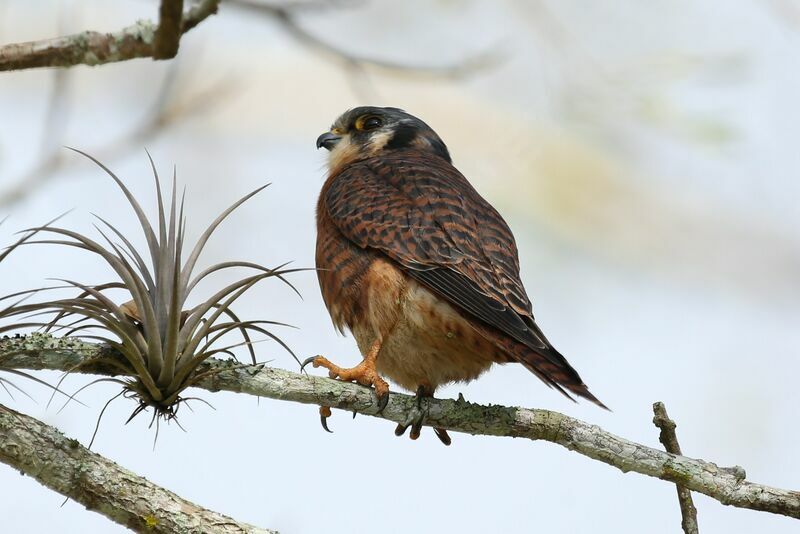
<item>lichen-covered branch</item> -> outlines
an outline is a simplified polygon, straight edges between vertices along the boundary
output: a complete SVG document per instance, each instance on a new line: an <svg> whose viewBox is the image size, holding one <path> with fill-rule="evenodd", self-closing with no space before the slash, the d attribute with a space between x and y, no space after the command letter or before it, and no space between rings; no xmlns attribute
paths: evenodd
<svg viewBox="0 0 800 534"><path fill-rule="evenodd" d="M742 467L720 467L711 462L669 453L624 439L598 427L553 411L499 406L484 406L460 400L431 400L426 403L426 425L469 434L515 437L549 441L627 472L631 471L679 484L690 490L708 495L726 505L774 513L800 519L800 492L776 488L747 481ZM379 415L375 397L371 390L358 385L266 367L238 367L235 362L209 360L201 370L217 370L197 386L212 391L223 390L309 404L322 405L405 423L416 405L413 397L392 392L387 408ZM106 352L101 346L68 338L59 339L40 334L0 341L0 366L33 370L41 369L68 370L84 363L76 372L113 375L119 372L110 366L90 363L92 359Z"/></svg>
<svg viewBox="0 0 800 534"><path fill-rule="evenodd" d="M50 488L128 528L141 533L173 533L266 534L270 531L238 522L231 518L203 508L172 493L125 469L100 455L90 451L73 439L68 438L56 429L35 419L0 405L0 460Z"/></svg>
<svg viewBox="0 0 800 534"><path fill-rule="evenodd" d="M159 59L174 57L180 36L217 11L220 0L203 0L184 13L177 30L174 11L176 5L182 6L182 2L165 1L160 25L146 20L138 21L134 24L114 33L104 33L93 31L86 31L76 34L49 39L0 46L0 71L6 71L45 67L66 67L82 64L91 66L143 57L153 57Z"/></svg>
<svg viewBox="0 0 800 534"><path fill-rule="evenodd" d="M654 415L653 422L660 430L659 440L665 448L667 452L678 455L683 455L675 431L677 425L668 415L665 406L662 402L655 402L653 406ZM699 534L699 528L697 520L697 511L694 505L690 490L678 483L676 487L682 519L682 528L685 534Z"/></svg>

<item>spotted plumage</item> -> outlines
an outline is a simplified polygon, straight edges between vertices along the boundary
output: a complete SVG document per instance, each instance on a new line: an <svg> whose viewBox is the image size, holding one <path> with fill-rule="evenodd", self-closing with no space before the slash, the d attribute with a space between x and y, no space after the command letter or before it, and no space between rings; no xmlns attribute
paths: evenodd
<svg viewBox="0 0 800 534"><path fill-rule="evenodd" d="M396 108L359 107L343 114L317 144L330 150L330 171L317 203L317 269L324 301L338 330L352 331L363 354L373 349L378 373L386 376L408 390L422 390L429 395L441 384L474 379L494 363L518 362L565 395L575 394L603 406L588 390L578 374L546 338L535 322L530 302L519 276L519 261L514 237L504 220L452 164L446 145L426 123Z"/></svg>

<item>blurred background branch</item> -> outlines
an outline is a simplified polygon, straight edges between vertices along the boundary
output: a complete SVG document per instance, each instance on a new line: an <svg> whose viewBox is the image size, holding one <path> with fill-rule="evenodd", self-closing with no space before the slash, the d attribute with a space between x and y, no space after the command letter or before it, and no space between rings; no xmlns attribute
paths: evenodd
<svg viewBox="0 0 800 534"><path fill-rule="evenodd" d="M445 77L457 79L475 74L485 69L497 66L502 58L497 50L488 50L453 63L441 65L435 65L394 61L347 50L330 41L324 40L305 28L297 19L297 13L306 13L312 10L353 7L353 2L332 1L324 2L315 1L272 3L256 0L224 0L229 4L236 6L244 10L269 17L276 21L295 41L321 56L340 62L347 68L353 69L374 68L385 72L410 76Z"/></svg>
<svg viewBox="0 0 800 534"><path fill-rule="evenodd" d="M159 88L153 100L143 113L137 124L118 138L109 140L91 149L93 153L106 160L117 159L153 141L170 127L214 110L226 102L226 98L234 92L237 77L231 74L223 75L215 80L195 80L197 73L191 62L178 59L171 63L159 82ZM54 71L52 92L45 120L45 138L42 144L42 157L35 166L18 179L14 185L0 192L0 208L7 208L32 194L49 181L57 177L58 172L76 164L76 159L65 157L69 153L64 148L66 130L70 112L69 89L71 72L65 68ZM196 89L198 81L204 84L200 89Z"/></svg>
<svg viewBox="0 0 800 534"><path fill-rule="evenodd" d="M159 24L154 34L152 59L171 59L177 55L183 23L183 0L161 0L159 15ZM217 7L215 1L214 10Z"/></svg>
<svg viewBox="0 0 800 534"><path fill-rule="evenodd" d="M144 20L115 34L87 32L45 41L0 46L0 70L19 70L38 66L67 67L80 64L95 65L143 57L169 59L176 56L181 36L218 11L220 0L197 0L184 14L184 1L161 0L159 14L159 25ZM376 93L366 76L365 68L408 76L458 79L475 75L500 64L501 56L496 49L486 50L459 61L440 65L394 61L348 51L320 38L305 28L297 19L300 13L323 14L338 10L356 8L364 3L340 0L267 2L255 0L225 0L225 3L244 11L257 14L274 21L295 41L321 57L339 64L351 74L353 92L367 99ZM191 76L193 68L183 68L173 61L162 78L158 94L138 125L119 138L92 149L92 153L107 161L121 156L133 149L139 149L170 126L203 113L212 112L241 88L229 73L210 83L206 83L206 76L195 76L207 87L191 95L185 90L195 84L177 84L179 70L190 71L183 76ZM37 163L10 187L0 192L0 208L15 204L36 191L67 165L62 148L71 115L70 96L71 74L68 69L56 69L53 74L52 89L43 129L42 154ZM60 28L64 27L69 14L62 9Z"/></svg>
<svg viewBox="0 0 800 534"><path fill-rule="evenodd" d="M423 425L476 435L518 437L552 442L587 457L607 464L626 472L630 471L676 483L688 490L700 492L727 505L777 514L800 519L800 492L771 487L746 481L745 469L720 467L711 462L662 451L619 437L598 427L553 411L473 404L460 399L456 400L431 399L423 408L426 415ZM327 406L406 424L415 417L416 399L409 395L391 393L388 405L379 413L372 389L355 384L262 366L243 367L236 362L209 359L201 367L203 371L214 370L214 374L196 383L196 387L213 391L231 391L279 400ZM33 370L45 369L118 376L119 367L94 362L103 352L107 357L109 348L71 338L54 338L42 333L28 336L0 340L0 364L6 367Z"/></svg>

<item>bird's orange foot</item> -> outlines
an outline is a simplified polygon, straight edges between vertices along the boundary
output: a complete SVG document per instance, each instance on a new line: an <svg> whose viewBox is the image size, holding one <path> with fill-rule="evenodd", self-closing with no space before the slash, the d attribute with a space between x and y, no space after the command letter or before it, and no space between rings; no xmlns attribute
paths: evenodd
<svg viewBox="0 0 800 534"><path fill-rule="evenodd" d="M343 381L354 382L368 387L373 386L378 399L379 414L385 408L388 402L389 394L389 384L377 373L375 362L370 359L366 359L353 368L343 368L334 364L322 356L316 356L308 359L303 363L301 369L310 363L314 368L321 367L328 369L330 378L339 379Z"/></svg>
<svg viewBox="0 0 800 534"><path fill-rule="evenodd" d="M419 438L423 424L428 414L428 405L422 401L425 399L432 398L432 390L425 386L419 386L415 399L415 406L409 414L404 423L399 423L395 430L395 435L399 437L403 435L410 426L411 428L409 435L410 439L415 440ZM451 443L451 439L445 428L434 427L434 431L436 435L443 444L449 446Z"/></svg>
<svg viewBox="0 0 800 534"><path fill-rule="evenodd" d="M373 386L377 397L378 414L382 412L388 404L389 396L389 385L377 372L374 358L366 358L354 368L343 368L334 364L322 356L310 357L302 363L301 370L310 363L314 368L321 367L328 369L330 378L339 379L344 381L353 382L369 387ZM329 407L321 407L320 412L322 426L326 431L330 432L327 426L327 419L331 414Z"/></svg>

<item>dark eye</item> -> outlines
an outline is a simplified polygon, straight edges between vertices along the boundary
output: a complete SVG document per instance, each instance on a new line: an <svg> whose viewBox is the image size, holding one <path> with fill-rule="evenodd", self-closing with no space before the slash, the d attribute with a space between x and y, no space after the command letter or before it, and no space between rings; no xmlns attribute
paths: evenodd
<svg viewBox="0 0 800 534"><path fill-rule="evenodd" d="M370 130L375 129L381 127L383 123L381 119L375 116L365 118L362 122L361 129L364 130Z"/></svg>

